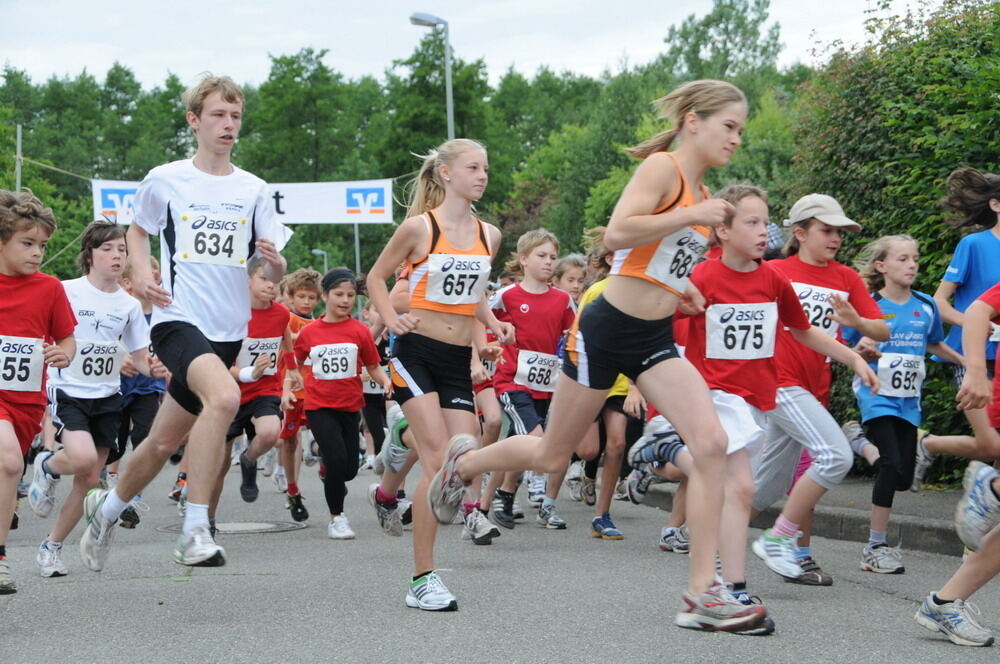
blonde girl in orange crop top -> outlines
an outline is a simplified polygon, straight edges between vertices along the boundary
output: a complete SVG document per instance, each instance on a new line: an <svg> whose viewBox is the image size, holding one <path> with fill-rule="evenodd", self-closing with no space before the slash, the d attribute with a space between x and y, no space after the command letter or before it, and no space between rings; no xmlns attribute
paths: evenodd
<svg viewBox="0 0 1000 664"><path fill-rule="evenodd" d="M513 341L513 326L496 320L485 299L492 259L500 245L500 230L476 217L472 205L482 197L488 180L488 159L483 145L467 138L447 141L425 157L412 186L408 218L400 224L368 274L367 281L371 302L391 332L397 337L389 367L395 397L408 421L423 472L413 499L413 534L414 574L406 599L407 606L427 610L455 610L458 602L435 573L434 548L437 524L427 506L426 495L430 477L439 469L450 438L461 435L470 440L479 440L480 428L475 411L471 379L472 343L476 344L482 358L498 360L500 348L485 346L485 327L492 329L503 343ZM372 495L384 530L390 534L401 534L401 528L391 528L397 521L395 491L383 482ZM409 311L398 315L392 306L386 282L403 261L408 265Z"/></svg>
<svg viewBox="0 0 1000 664"><path fill-rule="evenodd" d="M432 482L431 502L436 514L448 513L438 507L456 499L454 487L486 471L518 471L554 472L564 469L572 452L603 405L607 390L620 372L634 380L645 398L673 422L696 458L689 486L689 518L692 548L689 584L675 622L680 626L714 630L743 631L759 627L767 617L763 607L741 609L716 582L714 569L723 500L727 439L719 423L706 384L694 368L676 354L670 319L686 293L689 307L696 307L701 295L688 286L688 277L706 244L709 228L720 224L734 212L729 202L708 198L702 182L709 169L726 166L741 143L748 105L741 90L723 81L701 80L686 83L656 102L663 116L675 126L628 151L642 160L622 194L605 232L604 243L616 253L605 293L582 311L570 333L563 369L551 404L548 427L541 438L514 436L483 449L465 452L449 448L443 470Z"/></svg>

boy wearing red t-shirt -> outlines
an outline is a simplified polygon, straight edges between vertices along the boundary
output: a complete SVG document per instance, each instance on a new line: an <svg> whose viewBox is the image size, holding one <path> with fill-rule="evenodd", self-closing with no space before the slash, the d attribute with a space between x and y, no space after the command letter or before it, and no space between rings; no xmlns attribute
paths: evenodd
<svg viewBox="0 0 1000 664"><path fill-rule="evenodd" d="M23 459L33 438L40 431L46 403L45 384L45 367L67 368L75 352L74 329L77 321L60 280L39 272L46 245L57 226L51 210L30 193L14 193L0 189L0 594L16 593L16 584L10 576L5 547L17 499L17 485L23 470Z"/></svg>

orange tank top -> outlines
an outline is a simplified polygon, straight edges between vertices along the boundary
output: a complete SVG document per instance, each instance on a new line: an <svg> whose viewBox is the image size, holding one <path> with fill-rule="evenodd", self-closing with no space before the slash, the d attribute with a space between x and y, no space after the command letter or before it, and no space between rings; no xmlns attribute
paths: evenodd
<svg viewBox="0 0 1000 664"><path fill-rule="evenodd" d="M692 271L707 246L711 228L704 226L688 226L680 229L656 242L639 247L616 250L610 274L644 279L678 295L683 294ZM679 184L677 193L671 201L653 211L654 215L696 204L695 192L688 182L675 155L667 152L668 156L673 160L677 169ZM708 190L702 185L701 192L704 199L709 196Z"/></svg>
<svg viewBox="0 0 1000 664"><path fill-rule="evenodd" d="M488 283L491 266L491 249L485 223L477 219L479 231L476 243L469 250L460 250L451 245L432 212L428 211L423 217L428 227L430 242L428 252L423 258L410 264L410 309L421 309L463 315L474 316L479 302L483 299Z"/></svg>

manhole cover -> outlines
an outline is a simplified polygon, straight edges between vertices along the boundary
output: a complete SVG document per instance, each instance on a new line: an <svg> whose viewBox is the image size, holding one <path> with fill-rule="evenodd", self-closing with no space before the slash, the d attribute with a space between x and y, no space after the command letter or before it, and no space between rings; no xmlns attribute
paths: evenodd
<svg viewBox="0 0 1000 664"><path fill-rule="evenodd" d="M225 522L216 524L217 530L221 533L227 535L252 534L286 532L306 528L306 523L267 521L258 521L256 522ZM173 524L156 528L158 532L173 533L181 532L182 524Z"/></svg>

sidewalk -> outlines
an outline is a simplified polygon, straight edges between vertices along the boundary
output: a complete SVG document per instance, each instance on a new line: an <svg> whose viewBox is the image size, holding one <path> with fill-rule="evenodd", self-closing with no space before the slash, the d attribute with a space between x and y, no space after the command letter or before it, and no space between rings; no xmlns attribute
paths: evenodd
<svg viewBox="0 0 1000 664"><path fill-rule="evenodd" d="M917 550L949 555L962 555L963 547L954 530L954 510L961 493L960 488L944 491L925 490L920 493L902 492L895 494L893 511L888 534L889 544L896 545L901 543L904 549ZM873 480L849 476L840 487L827 493L816 508L813 526L813 535L830 538L862 542L867 542L869 533L870 505ZM652 485L643 504L670 511L674 493L678 485L673 483ZM768 509L752 522L753 527L768 528L780 512L782 502Z"/></svg>

